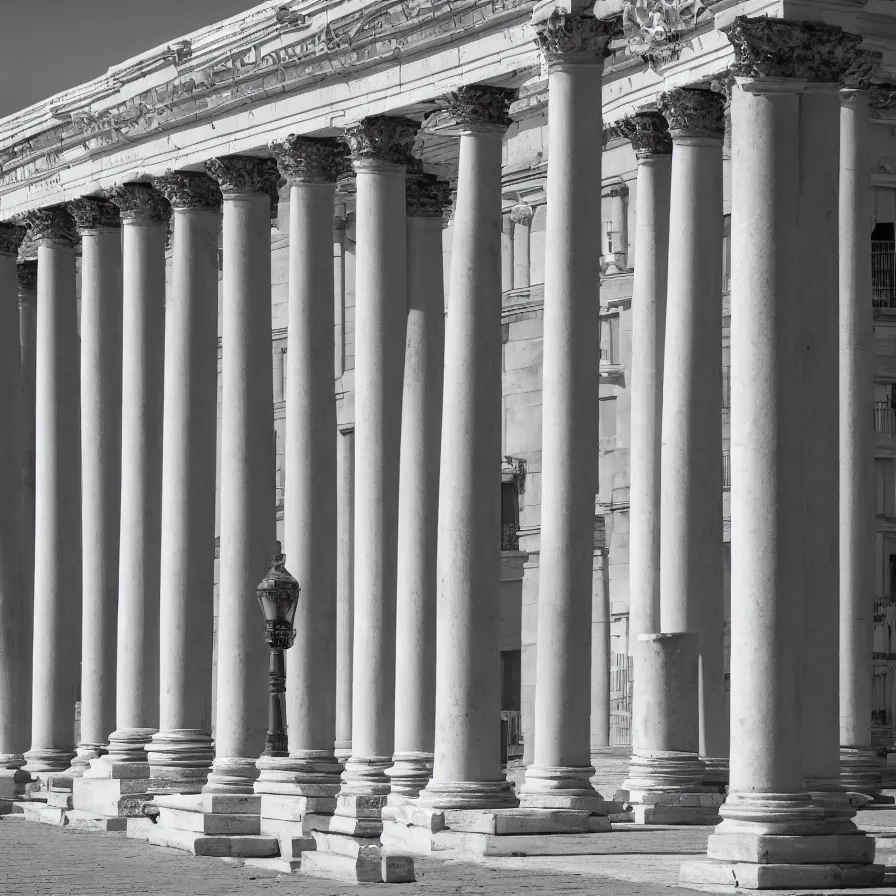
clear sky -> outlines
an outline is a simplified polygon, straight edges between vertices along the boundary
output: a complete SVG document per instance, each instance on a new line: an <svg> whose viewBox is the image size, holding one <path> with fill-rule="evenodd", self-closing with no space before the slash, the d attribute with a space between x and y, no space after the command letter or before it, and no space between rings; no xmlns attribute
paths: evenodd
<svg viewBox="0 0 896 896"><path fill-rule="evenodd" d="M197 29L258 5L262 0L0 0L0 118L100 75L111 66Z"/></svg>

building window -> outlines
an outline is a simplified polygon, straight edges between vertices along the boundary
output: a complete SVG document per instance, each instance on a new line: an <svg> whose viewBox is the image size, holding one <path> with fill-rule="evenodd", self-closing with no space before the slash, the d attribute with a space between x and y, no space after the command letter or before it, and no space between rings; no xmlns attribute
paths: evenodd
<svg viewBox="0 0 896 896"><path fill-rule="evenodd" d="M723 366L722 371L722 409L730 409L730 366Z"/></svg>
<svg viewBox="0 0 896 896"><path fill-rule="evenodd" d="M731 286L731 215L723 215L723 230L722 234L723 252L723 292L730 292Z"/></svg>
<svg viewBox="0 0 896 896"><path fill-rule="evenodd" d="M887 308L896 308L896 236L893 223L877 223L871 236L872 276L872 307Z"/></svg>
<svg viewBox="0 0 896 896"><path fill-rule="evenodd" d="M601 316L600 321L600 363L607 365L616 365L620 364L618 347L619 339L619 314L615 314L607 316Z"/></svg>
<svg viewBox="0 0 896 896"><path fill-rule="evenodd" d="M516 481L501 482L501 549L505 551L517 551L519 547L518 531L519 527L519 493Z"/></svg>

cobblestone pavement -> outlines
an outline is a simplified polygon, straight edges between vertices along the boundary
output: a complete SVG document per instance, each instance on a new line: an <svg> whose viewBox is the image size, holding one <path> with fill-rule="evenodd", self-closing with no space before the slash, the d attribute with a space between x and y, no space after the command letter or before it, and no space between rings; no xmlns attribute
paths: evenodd
<svg viewBox="0 0 896 896"><path fill-rule="evenodd" d="M0 895L5 896L250 896L272 893L312 896L348 896L385 891L394 896L451 896L515 894L526 896L557 896L562 893L595 896L667 896L689 892L672 886L682 854L703 852L706 831L671 830L603 834L606 855L492 859L487 864L425 859L416 861L417 884L356 886L295 875L279 875L215 858L196 857L117 834L91 833L26 821L19 815L0 818Z"/></svg>

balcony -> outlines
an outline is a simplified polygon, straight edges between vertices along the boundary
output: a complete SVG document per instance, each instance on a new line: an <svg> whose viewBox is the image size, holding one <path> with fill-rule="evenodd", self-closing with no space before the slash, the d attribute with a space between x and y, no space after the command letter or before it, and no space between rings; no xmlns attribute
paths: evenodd
<svg viewBox="0 0 896 896"><path fill-rule="evenodd" d="M889 241L872 241L872 303L874 308L896 308L896 243Z"/></svg>
<svg viewBox="0 0 896 896"><path fill-rule="evenodd" d="M891 438L896 437L896 408L893 407L891 401L875 401L873 410L874 416L874 429L876 434Z"/></svg>

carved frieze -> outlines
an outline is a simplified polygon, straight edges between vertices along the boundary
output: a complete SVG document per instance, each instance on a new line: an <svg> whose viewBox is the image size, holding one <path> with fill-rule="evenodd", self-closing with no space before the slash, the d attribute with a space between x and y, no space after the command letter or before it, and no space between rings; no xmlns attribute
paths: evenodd
<svg viewBox="0 0 896 896"><path fill-rule="evenodd" d="M693 135L717 136L722 138L725 128L725 98L712 90L675 88L660 95L657 105L668 123L670 133L683 132Z"/></svg>
<svg viewBox="0 0 896 896"><path fill-rule="evenodd" d="M214 179L205 174L194 172L178 172L169 170L163 175L152 180L153 187L164 196L174 209L194 209L219 210L223 199L220 188Z"/></svg>
<svg viewBox="0 0 896 896"><path fill-rule="evenodd" d="M28 228L28 238L32 245L37 246L41 245L73 248L79 241L79 237L74 219L63 206L59 205L30 211L23 217Z"/></svg>
<svg viewBox="0 0 896 896"><path fill-rule="evenodd" d="M120 227L120 217L119 208L114 203L107 200L91 197L82 197L68 203L66 207L69 213L74 219L79 230L86 230L116 228Z"/></svg>
<svg viewBox="0 0 896 896"><path fill-rule="evenodd" d="M343 142L333 139L303 137L290 134L286 137L272 141L269 147L276 160L281 175L290 183L304 182L335 183L346 167L348 148Z"/></svg>
<svg viewBox="0 0 896 896"><path fill-rule="evenodd" d="M452 188L450 183L428 174L414 174L408 177L406 185L406 197L407 215L411 217L424 217L443 218L452 201Z"/></svg>
<svg viewBox="0 0 896 896"><path fill-rule="evenodd" d="M580 15L564 13L556 10L536 29L536 43L548 62L549 67L566 62L602 60L607 54L607 45L616 28L616 22L596 19L593 15Z"/></svg>
<svg viewBox="0 0 896 896"><path fill-rule="evenodd" d="M792 78L824 83L838 83L854 63L858 46L861 42L861 36L844 32L842 28L824 23L738 16L725 32L734 49L735 61L732 70L736 76L757 79Z"/></svg>
<svg viewBox="0 0 896 896"><path fill-rule="evenodd" d="M622 12L622 28L631 54L646 56L653 64L677 57L681 47L692 45L684 36L708 15L708 8L713 2L698 0L624 0Z"/></svg>
<svg viewBox="0 0 896 896"><path fill-rule="evenodd" d="M118 207L122 220L136 220L159 224L164 223L170 217L171 211L170 203L157 191L148 184L135 183L114 186L110 192L110 199Z"/></svg>
<svg viewBox="0 0 896 896"><path fill-rule="evenodd" d="M672 141L666 120L660 112L647 111L638 113L617 123L620 133L630 141L638 159L650 155L669 155L672 151Z"/></svg>
<svg viewBox="0 0 896 896"><path fill-rule="evenodd" d="M442 98L447 111L457 124L465 128L485 129L504 131L512 124L508 109L516 96L516 91L487 85L472 85L459 88Z"/></svg>
<svg viewBox="0 0 896 896"><path fill-rule="evenodd" d="M37 283L37 260L26 260L17 264L17 279L18 289L20 293L32 292L36 289Z"/></svg>
<svg viewBox="0 0 896 896"><path fill-rule="evenodd" d="M407 118L395 116L371 116L364 119L357 125L347 130L343 139L348 147L354 162L374 160L407 166L419 126L416 121Z"/></svg>
<svg viewBox="0 0 896 896"><path fill-rule="evenodd" d="M10 255L14 256L18 254L19 248L25 237L27 229L23 226L7 222L0 222L0 255Z"/></svg>

